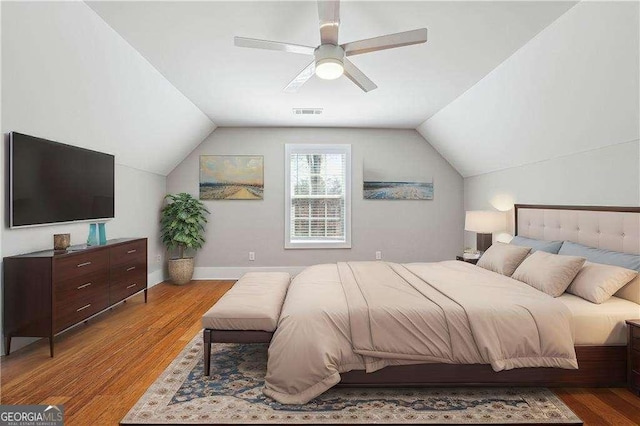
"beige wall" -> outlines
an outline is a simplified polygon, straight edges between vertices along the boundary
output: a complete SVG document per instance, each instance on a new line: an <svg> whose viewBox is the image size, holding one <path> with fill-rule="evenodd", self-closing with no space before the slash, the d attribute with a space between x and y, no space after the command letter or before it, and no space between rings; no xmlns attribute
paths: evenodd
<svg viewBox="0 0 640 426"><path fill-rule="evenodd" d="M640 206L640 131L639 11L638 2L583 2L574 6L461 96L417 128L465 177L465 209L512 209L513 203ZM475 247L475 233L465 233L466 246ZM509 240L511 235L495 235L498 239Z"/></svg>
<svg viewBox="0 0 640 426"><path fill-rule="evenodd" d="M465 180L465 209L471 210L496 208L500 210L511 209L514 203L534 204L591 205L640 206L640 141L633 141L551 160L467 178ZM475 235L466 231L465 244L475 248ZM497 239L508 240L510 235L496 235Z"/></svg>
<svg viewBox="0 0 640 426"><path fill-rule="evenodd" d="M228 268L226 276L236 275L251 267L296 267L320 263L347 260L371 260L375 258L375 251L381 251L385 260L403 262L451 259L462 250L463 208L463 179L415 130L286 128L218 128L167 177L167 192L188 192L197 196L199 180L199 156L208 154L231 155L264 155L265 178L264 201L205 201L212 214L206 233L207 243L197 256L196 265L199 269L199 277L225 277L224 268ZM284 145L288 143L350 143L352 147L352 249L314 249L284 250ZM366 163L366 168L393 173L401 178L433 179L435 189L434 201L395 201L363 200L362 191L363 167ZM248 251L255 251L256 260L252 262L248 260Z"/></svg>

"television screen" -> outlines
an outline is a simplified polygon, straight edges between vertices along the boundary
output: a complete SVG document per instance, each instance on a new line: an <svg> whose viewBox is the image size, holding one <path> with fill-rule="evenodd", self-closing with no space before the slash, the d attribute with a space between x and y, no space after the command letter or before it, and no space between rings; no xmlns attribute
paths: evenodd
<svg viewBox="0 0 640 426"><path fill-rule="evenodd" d="M18 133L12 131L10 138L10 223L12 227L76 221L105 219L114 217L114 156Z"/></svg>

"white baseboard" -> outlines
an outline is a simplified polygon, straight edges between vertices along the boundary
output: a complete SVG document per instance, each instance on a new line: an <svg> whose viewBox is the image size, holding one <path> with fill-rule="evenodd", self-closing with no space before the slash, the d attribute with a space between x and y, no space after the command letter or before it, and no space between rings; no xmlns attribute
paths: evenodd
<svg viewBox="0 0 640 426"><path fill-rule="evenodd" d="M243 275L248 272L287 272L294 276L301 272L307 266L280 266L276 267L195 267L193 279L198 280L237 280Z"/></svg>
<svg viewBox="0 0 640 426"><path fill-rule="evenodd" d="M148 286L149 288L154 286L166 280L167 279L165 275L164 268L161 268L157 270L149 273L148 276Z"/></svg>

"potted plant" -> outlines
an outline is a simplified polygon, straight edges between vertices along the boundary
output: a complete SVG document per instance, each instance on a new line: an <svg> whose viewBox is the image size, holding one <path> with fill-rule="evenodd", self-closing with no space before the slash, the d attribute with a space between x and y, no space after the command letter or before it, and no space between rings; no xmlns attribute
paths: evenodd
<svg viewBox="0 0 640 426"><path fill-rule="evenodd" d="M161 211L161 234L162 240L169 252L178 248L178 258L171 258L168 262L168 270L170 279L176 284L181 285L190 282L194 271L194 257L186 257L187 252L196 250L201 248L205 241L203 236L204 230L204 225L207 221L206 215L210 213L201 202L187 193L167 194L164 199L169 201Z"/></svg>

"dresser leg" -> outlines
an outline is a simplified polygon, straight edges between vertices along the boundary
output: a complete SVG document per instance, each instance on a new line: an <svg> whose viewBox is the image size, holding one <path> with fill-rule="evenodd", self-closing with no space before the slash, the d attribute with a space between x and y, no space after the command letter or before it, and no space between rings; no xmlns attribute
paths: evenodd
<svg viewBox="0 0 640 426"><path fill-rule="evenodd" d="M54 356L54 336L52 335L49 336L50 350L50 357L53 358Z"/></svg>
<svg viewBox="0 0 640 426"><path fill-rule="evenodd" d="M144 291L144 302L147 303L147 294L148 290L146 288Z"/></svg>
<svg viewBox="0 0 640 426"><path fill-rule="evenodd" d="M8 356L10 353L11 340L11 336L5 336L5 356Z"/></svg>

